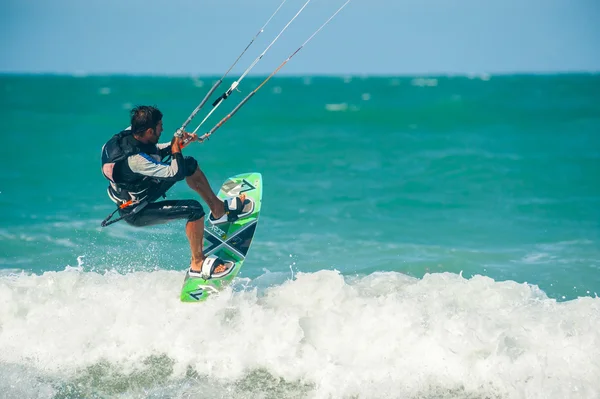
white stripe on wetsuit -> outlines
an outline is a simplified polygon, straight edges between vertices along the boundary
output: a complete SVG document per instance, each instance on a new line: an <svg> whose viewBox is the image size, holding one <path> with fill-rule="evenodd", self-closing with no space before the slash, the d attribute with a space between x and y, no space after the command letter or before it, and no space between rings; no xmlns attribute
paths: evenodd
<svg viewBox="0 0 600 399"><path fill-rule="evenodd" d="M172 179L178 177L180 166L176 156L173 158L170 164L162 163L158 155L149 155L144 153L140 153L129 157L128 157L127 162L132 172L147 176L163 179Z"/></svg>

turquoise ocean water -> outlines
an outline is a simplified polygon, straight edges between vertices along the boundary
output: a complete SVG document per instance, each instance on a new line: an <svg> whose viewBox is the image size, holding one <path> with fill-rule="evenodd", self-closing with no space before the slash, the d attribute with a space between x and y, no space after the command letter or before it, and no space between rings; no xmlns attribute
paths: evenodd
<svg viewBox="0 0 600 399"><path fill-rule="evenodd" d="M217 78L164 77L0 76L0 118L2 126L0 197L0 396L14 398L193 398L597 398L600 394L600 135L600 74L541 76L369 77L284 77L273 79L206 143L190 145L183 154L195 156L215 189L230 175L258 170L264 178L263 211L249 256L234 287L213 300L198 306L179 303L179 291L190 256L182 221L141 230L119 223L101 230L99 222L113 210L100 169L100 148L109 137L128 126L128 111L136 104L156 105L164 112L165 142L200 101ZM263 79L248 78L203 127L211 128ZM182 181L170 193L169 198L198 198Z"/></svg>

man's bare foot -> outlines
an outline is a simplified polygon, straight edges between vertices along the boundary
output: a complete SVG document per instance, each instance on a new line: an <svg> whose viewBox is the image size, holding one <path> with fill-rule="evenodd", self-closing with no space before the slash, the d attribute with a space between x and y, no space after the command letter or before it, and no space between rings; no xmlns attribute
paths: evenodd
<svg viewBox="0 0 600 399"><path fill-rule="evenodd" d="M192 260L190 266L190 273L200 274L202 271L202 267L203 263L206 258L205 258L201 261L196 261ZM212 269L211 276L213 273L218 274L225 272L227 269L227 263L221 260L221 263L218 263L216 267L215 266L213 270Z"/></svg>
<svg viewBox="0 0 600 399"><path fill-rule="evenodd" d="M219 201L219 202L216 206L216 213L215 210L211 208L211 213L213 217L214 221L219 219L225 215L225 206L224 201ZM240 199L243 205L246 199L246 195L242 193L242 194L238 196Z"/></svg>
<svg viewBox="0 0 600 399"><path fill-rule="evenodd" d="M200 259L196 260L192 259L190 267L192 271L197 272L199 272L198 273L202 271L202 266L204 259Z"/></svg>
<svg viewBox="0 0 600 399"><path fill-rule="evenodd" d="M211 213L214 219L217 220L221 218L225 213L224 202L220 200L215 209L213 209L211 209ZM215 213L215 210L216 209L217 210Z"/></svg>
<svg viewBox="0 0 600 399"><path fill-rule="evenodd" d="M227 271L225 270L227 269L225 264L220 264L215 268L213 272L217 274Z"/></svg>

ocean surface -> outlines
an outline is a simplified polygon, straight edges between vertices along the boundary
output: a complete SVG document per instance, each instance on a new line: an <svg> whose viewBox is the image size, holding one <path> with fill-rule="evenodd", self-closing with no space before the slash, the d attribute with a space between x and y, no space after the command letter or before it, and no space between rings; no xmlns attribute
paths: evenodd
<svg viewBox="0 0 600 399"><path fill-rule="evenodd" d="M274 77L206 143L189 145L183 154L195 156L215 190L230 175L255 171L262 173L264 184L263 211L247 261L233 286L204 304L181 304L179 294L190 255L182 221L138 230L121 222L103 229L99 222L113 210L100 169L100 148L113 135L129 125L128 111L137 104L157 105L164 113L165 142L198 104L218 77L44 76L0 75L0 118L2 125L0 192L0 396L4 398L552 398L600 398L600 74L565 75L364 77ZM204 133L235 107L264 78L248 77L200 130ZM182 181L169 192L169 199L198 197ZM210 108L210 102L187 129L192 130ZM230 78L217 90L219 94L231 85Z"/></svg>

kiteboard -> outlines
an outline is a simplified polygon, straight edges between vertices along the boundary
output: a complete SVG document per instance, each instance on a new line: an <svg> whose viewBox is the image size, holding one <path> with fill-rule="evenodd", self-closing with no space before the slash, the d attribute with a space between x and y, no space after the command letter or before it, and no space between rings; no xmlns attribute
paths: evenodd
<svg viewBox="0 0 600 399"><path fill-rule="evenodd" d="M261 208L262 192L262 177L260 173L247 173L229 177L222 185L217 195L222 200L244 194L246 198L244 202L243 216L233 222L227 222L214 224L209 220L209 216L205 217L203 248L204 257L214 255L225 261L227 266L225 270L211 274L208 278L198 277L189 277L189 269L184 280L180 298L182 302L199 302L204 301L212 294L216 294L229 285L239 272L246 258L255 233Z"/></svg>

